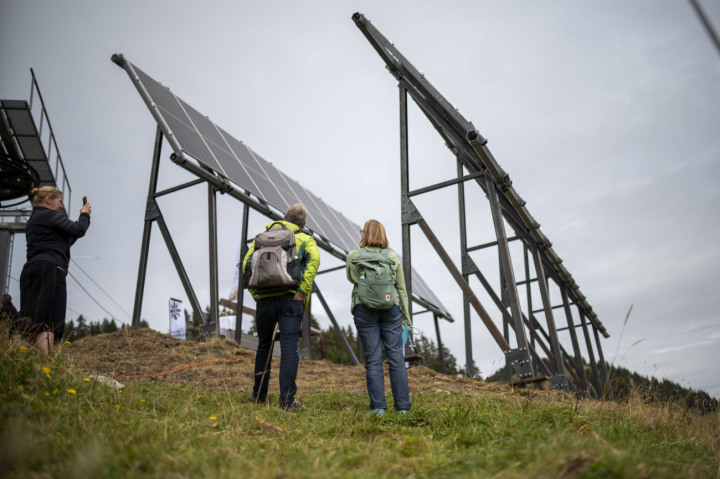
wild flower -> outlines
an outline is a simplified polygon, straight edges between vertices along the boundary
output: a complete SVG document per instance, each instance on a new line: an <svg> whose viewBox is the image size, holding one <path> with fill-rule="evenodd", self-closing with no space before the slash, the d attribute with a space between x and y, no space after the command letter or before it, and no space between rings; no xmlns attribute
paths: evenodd
<svg viewBox="0 0 720 479"><path fill-rule="evenodd" d="M209 419L214 421L217 420L216 416L210 416L210 417Z"/></svg>
<svg viewBox="0 0 720 479"><path fill-rule="evenodd" d="M69 341L64 341L64 344L70 345L72 343Z"/></svg>
<svg viewBox="0 0 720 479"><path fill-rule="evenodd" d="M47 378L51 378L51 375L49 374L51 370L51 369L47 367L43 367L42 370L45 374Z"/></svg>
<svg viewBox="0 0 720 479"><path fill-rule="evenodd" d="M86 382L90 382L90 379L88 378L84 378L85 383Z"/></svg>
<svg viewBox="0 0 720 479"><path fill-rule="evenodd" d="M57 389L58 388L54 389L53 393L54 395L58 393L59 390Z"/></svg>
<svg viewBox="0 0 720 479"><path fill-rule="evenodd" d="M44 395L46 396L50 396L50 392L45 392Z"/></svg>
<svg viewBox="0 0 720 479"><path fill-rule="evenodd" d="M76 391L73 389L69 389L66 391L70 394L76 394Z"/></svg>
<svg viewBox="0 0 720 479"><path fill-rule="evenodd" d="M19 348L19 352L22 353L27 353L28 349L27 347L23 346Z"/></svg>

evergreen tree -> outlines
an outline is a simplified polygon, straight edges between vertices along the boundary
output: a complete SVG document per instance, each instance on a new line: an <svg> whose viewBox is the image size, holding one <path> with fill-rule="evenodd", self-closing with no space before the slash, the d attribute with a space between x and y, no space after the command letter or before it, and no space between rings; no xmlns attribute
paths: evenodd
<svg viewBox="0 0 720 479"><path fill-rule="evenodd" d="M80 339L90 334L90 329L88 324L83 315L79 315L77 319L77 323L74 328L74 333L72 339L72 341Z"/></svg>
<svg viewBox="0 0 720 479"><path fill-rule="evenodd" d="M416 352L424 358L424 362L426 366L438 372L442 372L440 353L439 349L432 339L427 338L423 333L419 337L415 336L414 341ZM457 365L457 360L444 345L443 347L443 354L445 362L446 374L452 375L456 375L460 372Z"/></svg>

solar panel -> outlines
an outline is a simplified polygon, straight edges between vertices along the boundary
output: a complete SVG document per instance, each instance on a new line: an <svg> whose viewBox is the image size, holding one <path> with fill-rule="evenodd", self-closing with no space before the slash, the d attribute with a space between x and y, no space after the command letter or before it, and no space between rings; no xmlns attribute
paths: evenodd
<svg viewBox="0 0 720 479"><path fill-rule="evenodd" d="M46 154L33 119L28 102L21 100L2 100L1 104L14 138L16 142L23 160L37 172L40 180L40 186L56 186L55 179L47 159Z"/></svg>
<svg viewBox="0 0 720 479"><path fill-rule="evenodd" d="M170 142L176 154L184 158L190 157L216 174L267 203L278 211L283 213L292 205L300 202L305 205L309 213L306 225L312 232L346 253L356 248L360 238L359 226L346 218L318 197L222 129L133 64L123 59L119 64L127 71L166 137L173 138ZM446 317L450 316L437 298L413 270L413 281L415 294L439 309Z"/></svg>

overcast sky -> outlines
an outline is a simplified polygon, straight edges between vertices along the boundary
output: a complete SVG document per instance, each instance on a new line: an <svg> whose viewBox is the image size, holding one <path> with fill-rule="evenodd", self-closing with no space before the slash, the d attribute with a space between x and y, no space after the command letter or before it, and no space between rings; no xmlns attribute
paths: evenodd
<svg viewBox="0 0 720 479"><path fill-rule="evenodd" d="M110 61L112 53L123 53L126 58L356 223L375 217L387 226L391 245L400 250L398 89L383 62L350 19L359 10L489 139L489 146L611 336L602 342L606 360L644 375L667 378L720 398L720 292L718 287L720 215L720 56L689 3L681 0L603 1L366 1L204 2L168 0L124 2L0 0L0 99L29 99L31 66L38 78L72 187L71 217L76 217L84 194L94 206L90 231L73 248L72 272L108 313L99 307L73 280L69 280L68 321L82 314L93 322L111 315L128 324L132 312L155 131L154 121L126 73ZM158 200L201 303L208 304L207 187L199 186ZM457 320L442 325L443 340L462 366L465 362L461 293L416 226L412 228L413 265ZM455 159L413 103L410 114L410 185L412 190L454 177ZM153 231L142 316L158 331L168 332L168 298L180 298L190 307L157 227ZM450 188L418 198L416 205L459 264L457 191ZM229 197L219 196L220 297L226 297L232 288L234 259L243 206ZM487 199L469 184L467 206L471 246L495 239ZM317 279L340 324L352 324L349 308L350 285L340 271ZM503 365L503 354L473 313L473 357L484 376ZM170 147L164 146L159 189L194 179L168 160ZM17 279L24 262L25 240L16 236L9 292L19 299ZM497 268L497 258L489 252L473 256L490 277ZM706 0L701 3L716 29L720 29L720 4ZM434 339L431 316L420 315L415 326ZM255 212L250 221L253 235L267 220ZM115 305L80 271L80 267L121 306ZM324 328L330 323L319 307L314 310ZM480 295L498 325L501 315ZM324 253L323 268L341 263ZM561 342L571 351L568 333L561 333ZM513 262L520 264L520 249L513 247Z"/></svg>

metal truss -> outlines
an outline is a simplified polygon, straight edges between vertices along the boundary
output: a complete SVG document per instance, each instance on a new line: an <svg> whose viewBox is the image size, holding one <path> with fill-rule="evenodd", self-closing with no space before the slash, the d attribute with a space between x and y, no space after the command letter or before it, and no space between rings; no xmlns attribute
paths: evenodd
<svg viewBox="0 0 720 479"><path fill-rule="evenodd" d="M352 19L387 65L388 70L399 83L402 233L403 263L408 291L412 290L410 270L411 248L411 226L417 225L435 250L463 293L466 365L473 365L471 306L505 355L509 381L517 385L549 380L553 389L576 393L579 397L613 398L598 333L609 336L577 285L526 208L525 203L515 191L509 177L494 159L487 146L487 141L477 131L430 83L362 14L356 13ZM456 158L455 179L411 191L409 187L408 93L435 128ZM459 211L460 268L455 264L413 201L415 196L451 186L457 187ZM475 211L466 204L465 187L475 183L488 197L496 241L481 245L467 245L467 214ZM469 254L485 248L496 248L498 257L500 285L494 288ZM491 299L496 313L502 317L502 333L473 290L470 279L475 279ZM524 253L524 279L517 282L509 247L511 241L521 241ZM576 331L579 326L582 330L589 359L591 381L587 376ZM561 345L557 332L562 330L569 331L572 348L570 353ZM552 305L549 289L552 284L559 289L562 304ZM558 328L555 319L555 310L560 310L567 323L567 327ZM522 310L518 287L524 287L527 295L527 311ZM533 289L540 296L542 304L533 310ZM596 362L589 326L593 333L600 365ZM512 229L513 237L507 237L506 223ZM579 321L576 325L572 309L573 305Z"/></svg>

